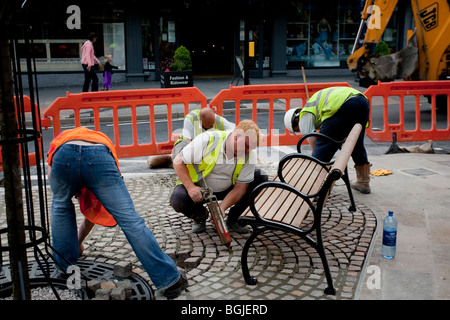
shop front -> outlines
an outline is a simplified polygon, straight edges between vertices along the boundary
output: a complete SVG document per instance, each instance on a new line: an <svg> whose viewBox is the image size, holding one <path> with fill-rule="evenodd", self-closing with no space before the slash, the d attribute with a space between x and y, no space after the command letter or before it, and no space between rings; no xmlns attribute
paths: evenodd
<svg viewBox="0 0 450 320"><path fill-rule="evenodd" d="M82 76L81 59L81 47L90 32L95 32L99 37L94 45L96 55L102 63L105 55L113 55L113 64L122 68L115 74L115 81L159 80L160 71L165 71L175 49L181 45L185 46L191 53L194 77L211 76L223 76L232 77L241 71L241 65L248 68L250 77L263 77L295 74L302 68L347 68L346 60L354 45L360 22L361 0L324 0L319 2L311 0L283 1L266 0L252 1L237 1L214 0L191 1L172 0L150 4L140 0L111 0L104 2L77 0L71 2L48 0L33 9L33 47L37 70L42 75L58 75L60 83ZM395 12L383 39L394 52L397 48L398 12ZM23 43L19 43L18 50L23 52L27 49Z"/></svg>

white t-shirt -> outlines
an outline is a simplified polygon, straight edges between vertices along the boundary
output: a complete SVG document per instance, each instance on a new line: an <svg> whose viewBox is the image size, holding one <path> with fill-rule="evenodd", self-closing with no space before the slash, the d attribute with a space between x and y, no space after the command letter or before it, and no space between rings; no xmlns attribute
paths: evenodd
<svg viewBox="0 0 450 320"><path fill-rule="evenodd" d="M195 134L196 130L195 130L194 126L200 126L200 122L198 121L194 121L194 125L190 118L186 117L184 120L183 129L182 134L185 139L193 140L196 136ZM223 118L224 130L225 131L230 131L234 129L235 125L227 120L227 119ZM205 132L205 131L202 127L200 131ZM213 129L215 128L211 129L209 130L215 130Z"/></svg>
<svg viewBox="0 0 450 320"><path fill-rule="evenodd" d="M207 186L208 186L215 192L225 191L232 186L232 178L236 165L237 158L228 159L224 151L225 142L222 147L216 164L210 173L205 178ZM207 148L210 138L208 134L203 133L198 136L181 151L181 156L185 164L200 164L202 161L203 154ZM253 181L257 158L255 150L250 151L248 162L244 164L237 179L237 182L245 183L249 183ZM202 180L197 183L201 187L205 187L205 182Z"/></svg>

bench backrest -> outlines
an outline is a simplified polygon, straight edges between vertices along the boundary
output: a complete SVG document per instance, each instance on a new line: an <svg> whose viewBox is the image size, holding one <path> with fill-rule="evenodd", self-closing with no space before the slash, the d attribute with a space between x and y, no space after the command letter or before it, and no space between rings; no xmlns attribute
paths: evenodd
<svg viewBox="0 0 450 320"><path fill-rule="evenodd" d="M335 181L341 177L344 172L356 142L362 129L362 125L356 124L347 138L333 165L329 171L317 162L306 156L290 159L283 164L282 171L282 176L284 181L304 194L311 195L317 194L323 186L325 182L330 181L329 187L325 194L321 205L324 206ZM289 191L281 188L270 187L261 191L255 199L255 209L261 217L297 227L299 228L308 213L310 208L307 202L300 197ZM251 216L252 212L248 209L244 212L243 216ZM273 180L280 181L278 176Z"/></svg>

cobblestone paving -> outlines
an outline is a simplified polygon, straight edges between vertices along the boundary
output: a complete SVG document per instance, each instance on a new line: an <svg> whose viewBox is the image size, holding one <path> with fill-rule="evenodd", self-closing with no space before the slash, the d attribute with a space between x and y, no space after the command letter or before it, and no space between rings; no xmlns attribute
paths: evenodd
<svg viewBox="0 0 450 320"><path fill-rule="evenodd" d="M325 276L320 258L316 251L297 236L274 232L266 233L254 241L248 257L250 273L258 278L258 284L254 286L247 285L243 279L240 262L242 249L249 234L240 235L232 232L231 250L220 244L220 240L212 224L208 221L206 232L197 234L191 232L191 220L176 212L171 208L168 201L175 177L171 172L162 175L137 177L124 179L133 200L137 211L146 221L148 226L153 232L162 249L176 261L178 266L186 271L190 286L178 299L196 300L229 299L239 300L260 299L350 299L354 298L364 262L376 227L376 217L366 206L357 203L357 210L354 214L348 211L349 201L344 187L335 187L323 212L323 234L324 244L334 283L337 290L336 296L328 296L323 293L326 283ZM85 241L85 251L81 259L114 264L120 261L131 261L135 266L134 272L138 273L151 283L119 227L109 228L96 226ZM166 299L157 292L156 299ZM48 195L49 207L51 203L51 191ZM77 214L79 220L83 215Z"/></svg>
<svg viewBox="0 0 450 320"><path fill-rule="evenodd" d="M249 266L251 274L258 278L258 284L254 286L247 285L243 279L240 262L242 248L249 234L243 235L232 233L231 251L221 244L213 225L208 221L206 232L197 234L191 232L191 220L176 212L171 208L168 202L171 190L171 176L167 175L162 178L139 178L127 179L126 183L135 204L137 212L144 217L162 249L176 261L179 267L186 271L190 285L189 290L178 299L239 299L353 299L365 258L369 248L376 225L376 217L365 205L357 204L358 209L354 214L348 211L348 194L335 192L330 195L327 208L323 211L323 238L328 260L337 292L336 296L328 296L323 293L326 283L325 276L320 258L316 251L298 237L278 232L267 233L256 240L249 254ZM107 228L97 227L86 242L86 259L97 257L107 262L117 260L129 260L140 267L139 263L119 228Z"/></svg>

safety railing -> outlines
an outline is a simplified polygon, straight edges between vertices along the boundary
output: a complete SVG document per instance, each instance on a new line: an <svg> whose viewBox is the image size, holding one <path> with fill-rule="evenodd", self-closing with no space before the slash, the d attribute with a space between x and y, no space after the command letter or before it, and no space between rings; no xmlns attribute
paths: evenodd
<svg viewBox="0 0 450 320"><path fill-rule="evenodd" d="M171 136L174 129L172 119L182 117L192 109L207 107L206 97L195 87L187 88L159 89L125 90L94 92L75 94L67 93L66 97L57 98L47 109L41 122L43 128L47 128L53 125L53 135L56 136L62 129L92 125L94 130L101 131L109 136L114 144L119 158L136 157L170 153L173 146ZM121 135L121 126L127 124L131 127L132 137ZM167 132L167 137L162 139L164 141L157 141L157 133ZM159 123L158 119L165 119Z"/></svg>
<svg viewBox="0 0 450 320"><path fill-rule="evenodd" d="M379 83L368 88L364 93L369 99L371 104L370 119L370 124L366 131L366 135L374 142L389 142L393 140L407 142L407 141L446 140L450 140L450 81L399 81L397 82Z"/></svg>
<svg viewBox="0 0 450 320"><path fill-rule="evenodd" d="M25 95L23 95L23 112L26 116L32 113L32 108L31 101L29 97ZM29 165L31 166L35 166L37 161L35 152L33 152L28 154L29 161ZM3 160L1 150L1 145L0 147L0 171L3 171ZM36 123L36 130L40 131L40 120L41 119L37 118L35 119ZM37 115L39 115L38 109L38 105L34 103L35 113ZM41 148L42 142L42 138L38 138L38 144L39 148ZM19 105L15 100L15 105L16 109L16 111ZM27 121L31 119L25 119ZM21 160L21 166L22 164L22 158ZM18 112L16 112L17 116Z"/></svg>
<svg viewBox="0 0 450 320"><path fill-rule="evenodd" d="M64 129L83 125L108 134L113 142L120 158L135 157L170 153L173 146L174 120L181 119L192 109L203 108L208 105L206 98L196 87L188 88L125 90L69 94L65 97L58 98L47 108L41 121L42 127L46 129L52 126L54 137ZM450 140L450 81L403 81L399 82L380 83L367 89L364 93L371 102L370 124L366 131L367 136L374 142L392 142L394 132L398 141ZM312 83L307 86L308 93L304 84L260 85L240 86L222 90L208 104L220 115L229 114L237 125L242 119L251 119L259 125L263 134L263 146L296 145L300 137L291 134L285 129L283 120L285 112L291 108L302 106L316 91L333 86L350 86L346 81L336 83ZM121 135L121 128L124 124L131 126L123 132L132 132L132 137ZM25 102L26 111L32 111L28 98ZM36 164L34 154L30 154L30 165ZM177 129L181 129L183 123L179 123ZM167 134L161 138L161 131ZM416 124L411 127L412 122Z"/></svg>
<svg viewBox="0 0 450 320"><path fill-rule="evenodd" d="M304 84L261 85L253 85L234 87L220 91L218 95L211 100L209 104L211 108L215 109L217 114L223 114L227 108L232 108L235 113L234 121L237 125L242 118L249 118L259 125L264 137L264 144L267 146L292 145L296 145L298 141L299 137L288 132L284 125L284 115L290 108L301 107L305 105L308 98L312 96L315 92L328 87L340 86L351 87L347 82L336 82L332 83L312 83L307 85L307 92ZM261 123L268 123L265 126Z"/></svg>

